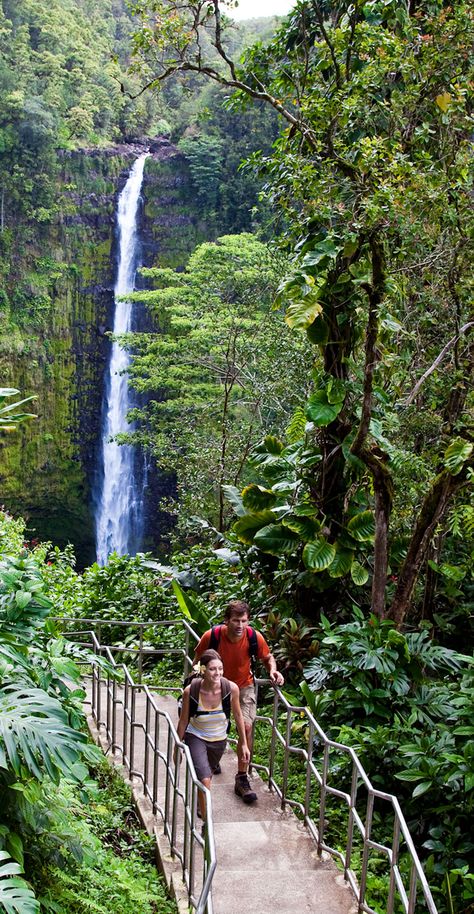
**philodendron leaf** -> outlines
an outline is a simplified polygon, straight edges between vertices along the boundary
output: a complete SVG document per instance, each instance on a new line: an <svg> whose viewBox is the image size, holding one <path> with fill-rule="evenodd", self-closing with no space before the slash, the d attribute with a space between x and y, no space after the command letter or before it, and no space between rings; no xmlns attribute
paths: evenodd
<svg viewBox="0 0 474 914"><path fill-rule="evenodd" d="M350 570L352 579L357 586L363 586L367 581L369 577L369 573L367 569L363 567L360 563L356 561L352 565Z"/></svg>
<svg viewBox="0 0 474 914"><path fill-rule="evenodd" d="M342 577L350 571L353 563L354 555L353 551L340 547L336 542L336 553L333 561L328 570L329 575L333 578L337 578Z"/></svg>
<svg viewBox="0 0 474 914"><path fill-rule="evenodd" d="M347 526L348 531L353 538L358 541L369 541L373 539L375 531L374 519L371 511L363 511L350 519Z"/></svg>
<svg viewBox="0 0 474 914"><path fill-rule="evenodd" d="M260 529L275 521L275 515L269 510L259 512L245 515L237 520L233 526L233 530L242 541L248 545L252 545L256 534Z"/></svg>
<svg viewBox="0 0 474 914"><path fill-rule="evenodd" d="M305 541L313 539L319 531L321 527L320 522L306 516L297 516L291 514L282 520L283 525L296 533Z"/></svg>
<svg viewBox="0 0 474 914"><path fill-rule="evenodd" d="M456 475L460 472L464 465L471 455L473 451L473 444L457 437L449 446L445 453L445 463L446 467L452 475Z"/></svg>
<svg viewBox="0 0 474 914"><path fill-rule="evenodd" d="M306 294L303 298L292 301L287 308L286 313L285 320L290 328L302 331L308 328L322 312L323 308L317 297L319 290L309 294Z"/></svg>
<svg viewBox="0 0 474 914"><path fill-rule="evenodd" d="M271 524L262 528L255 534L254 543L258 548L265 552L275 555L281 555L293 551L300 541L298 535L290 529L279 524Z"/></svg>
<svg viewBox="0 0 474 914"><path fill-rule="evenodd" d="M327 426L335 419L342 409L343 405L343 401L339 401L334 403L329 402L327 394L325 390L320 390L312 394L308 401L306 408L306 415L316 426L321 427Z"/></svg>
<svg viewBox="0 0 474 914"><path fill-rule="evenodd" d="M324 537L318 537L317 539L306 544L303 551L303 561L306 567L311 571L316 572L320 572L328 568L334 560L336 552L336 547L328 542Z"/></svg>
<svg viewBox="0 0 474 914"><path fill-rule="evenodd" d="M243 507L249 511L261 511L272 507L276 501L277 495L272 491L256 484L251 484L243 489L242 494Z"/></svg>

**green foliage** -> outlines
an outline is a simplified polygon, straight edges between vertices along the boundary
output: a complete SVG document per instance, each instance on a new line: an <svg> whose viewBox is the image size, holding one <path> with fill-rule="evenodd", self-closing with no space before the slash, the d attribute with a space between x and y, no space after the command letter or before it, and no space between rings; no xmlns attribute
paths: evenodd
<svg viewBox="0 0 474 914"><path fill-rule="evenodd" d="M22 873L22 868L16 863L12 861L9 855L6 851L0 850L0 904L7 914L39 914L40 908L40 904L35 898L33 892L23 880L18 878L18 875Z"/></svg>
<svg viewBox="0 0 474 914"><path fill-rule="evenodd" d="M31 878L41 903L41 910L66 914L84 911L111 914L115 911L168 914L174 914L176 906L167 896L166 890L153 862L155 840L142 831L132 805L130 792L117 773L113 772L108 763L102 760L93 772L97 782L90 788L88 799L83 798L74 790L64 784L50 792L51 807L54 811L49 823L49 831L31 836L29 854Z"/></svg>
<svg viewBox="0 0 474 914"><path fill-rule="evenodd" d="M470 7L463 1L399 7L383 2L352 4L299 3L266 46L259 42L237 62L229 52L230 23L211 10L205 24L196 18L193 1L182 4L156 2L136 7L144 23L136 38L136 52L160 81L173 72L199 73L236 91L231 104L249 107L249 99L268 104L287 123L272 153L262 162L266 171L265 201L286 224L286 243L293 248L293 267L280 284L276 304L286 311L287 324L303 332L317 349L309 400L301 399L309 426L307 447L316 459L308 486L310 500L323 518L328 545L345 552L346 577L353 543L339 543L340 531L346 526L348 501L374 513L374 541L366 556L373 569L371 603L375 612L401 621L422 602L418 581L426 581L425 606L434 596L426 570L429 547L438 524L445 525L449 506L465 488L472 462L469 381L473 356L469 346L472 246L470 151L472 88L471 49L474 24ZM403 540L405 553L391 569L387 529ZM446 536L443 545L448 565L458 543ZM370 569L355 565L352 581L362 583ZM255 533L275 553L275 536ZM207 54L210 32L213 36L214 57ZM279 531L285 551L290 546Z"/></svg>
<svg viewBox="0 0 474 914"><path fill-rule="evenodd" d="M332 543L328 537L327 516L318 510L312 501L312 493L314 468L322 461L322 453L311 444L310 436L306 435L303 439L295 440L285 448L283 442L273 436L267 436L250 454L250 466L265 480L265 485L252 485L244 489L240 501L232 489L224 488L224 493L229 499L238 518L231 529L242 542L255 547L262 552L281 558L279 575L282 591L289 587L295 592L313 590L317 592L334 589L336 580L350 574L355 586L364 586L368 581L367 553L374 536L373 514L362 500L349 502L336 540Z"/></svg>
<svg viewBox="0 0 474 914"><path fill-rule="evenodd" d="M178 147L184 154L189 164L193 184L199 200L211 213L217 206L219 185L222 169L222 141L212 136L202 135L204 136L188 137L184 138L179 142Z"/></svg>
<svg viewBox="0 0 474 914"><path fill-rule="evenodd" d="M54 629L46 619L52 607L44 592L44 586L38 561L23 548L18 554L17 537L22 528L3 514L2 523L6 526L8 536L2 545L7 551L0 554L0 792L2 811L0 830L2 859L6 861L11 856L17 862L3 863L0 884L0 904L8 911L30 914L40 909L29 887L19 875L23 866L23 834L35 827L38 805L44 796L45 784L51 781L57 784L62 777L82 784L89 776L83 761L97 758L98 750L90 746L83 732L84 718L82 709L83 691L76 688L80 673L72 658L79 652L56 637Z"/></svg>
<svg viewBox="0 0 474 914"><path fill-rule="evenodd" d="M37 418L34 414L22 412L18 410L26 403L36 399L33 395L13 403L7 402L9 398L18 394L18 390L11 388L0 388L0 432L7 432L15 430L18 425L28 419Z"/></svg>
<svg viewBox="0 0 474 914"><path fill-rule="evenodd" d="M147 304L159 326L159 334L133 335L126 344L132 348L133 362L130 374L133 387L152 396L145 408L133 411L133 417L140 420L140 429L133 438L150 448L162 467L177 474L177 491L181 516L200 515L222 531L226 522L222 485L231 481L235 487L242 477L251 440L258 429L287 423L305 371L305 346L280 331L278 319L269 307L281 267L277 255L250 234L222 236L216 243L203 244L191 255L185 273L156 269L144 271L158 286L157 290L135 293L134 298Z"/></svg>

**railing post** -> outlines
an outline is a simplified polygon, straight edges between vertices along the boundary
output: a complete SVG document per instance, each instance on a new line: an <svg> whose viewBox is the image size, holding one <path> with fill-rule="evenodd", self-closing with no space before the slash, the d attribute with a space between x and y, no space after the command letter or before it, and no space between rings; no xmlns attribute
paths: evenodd
<svg viewBox="0 0 474 914"><path fill-rule="evenodd" d="M359 899L359 906L361 907L364 902L367 882L367 870L369 854L369 843L371 836L372 821L374 804L374 797L371 791L369 789L367 801L367 807L365 829L361 867Z"/></svg>
<svg viewBox="0 0 474 914"><path fill-rule="evenodd" d="M189 659L190 655L190 633L189 628L185 625L185 651L184 664L183 679L190 673L191 663Z"/></svg>
<svg viewBox="0 0 474 914"><path fill-rule="evenodd" d="M276 730L278 725L278 718L279 700L278 691L274 688L273 703L273 715L271 739L269 766L269 782L271 786L274 777L275 765Z"/></svg>
<svg viewBox="0 0 474 914"><path fill-rule="evenodd" d="M143 661L143 625L140 625L139 632L139 645L138 668L138 684L141 685L142 683Z"/></svg>
<svg viewBox="0 0 474 914"><path fill-rule="evenodd" d="M130 778L132 777L134 769L135 732L136 714L136 688L134 684L131 685L131 710L130 733L130 752L129 756L130 774Z"/></svg>

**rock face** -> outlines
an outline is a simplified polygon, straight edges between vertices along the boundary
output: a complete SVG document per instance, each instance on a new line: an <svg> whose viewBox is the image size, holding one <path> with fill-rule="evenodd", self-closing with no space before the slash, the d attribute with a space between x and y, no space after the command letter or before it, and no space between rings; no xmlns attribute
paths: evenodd
<svg viewBox="0 0 474 914"><path fill-rule="evenodd" d="M0 255L7 266L4 299L0 299L0 386L18 387L23 395L37 394L36 419L11 436L0 438L0 504L27 519L31 536L50 540L56 545L74 544L80 568L94 561L95 553L91 491L99 443L103 377L109 345L107 331L111 329L116 246L114 233L116 201L134 159L147 147L151 153L146 165L141 216L142 260L145 265L183 266L194 246L213 234L196 202L184 157L165 137L157 137L150 143L138 139L102 150L86 149L63 155L57 189L58 211L57 221L37 226L17 225L15 233L3 235ZM172 488L172 480L153 469L150 474L146 526L146 548L156 550L166 529L166 515L159 513L158 500ZM143 315L144 329L150 321Z"/></svg>

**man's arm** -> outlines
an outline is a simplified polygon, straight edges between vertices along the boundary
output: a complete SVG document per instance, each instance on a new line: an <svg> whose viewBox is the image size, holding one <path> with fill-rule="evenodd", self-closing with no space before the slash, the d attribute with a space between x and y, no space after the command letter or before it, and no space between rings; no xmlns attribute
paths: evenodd
<svg viewBox="0 0 474 914"><path fill-rule="evenodd" d="M275 659L270 652L265 658L262 658L262 661L269 675L270 680L277 685L284 685L284 678L282 674L278 671Z"/></svg>
<svg viewBox="0 0 474 914"><path fill-rule="evenodd" d="M207 630L201 638L196 647L193 659L193 666L197 664L204 651L208 649L210 641L211 634L211 630Z"/></svg>

